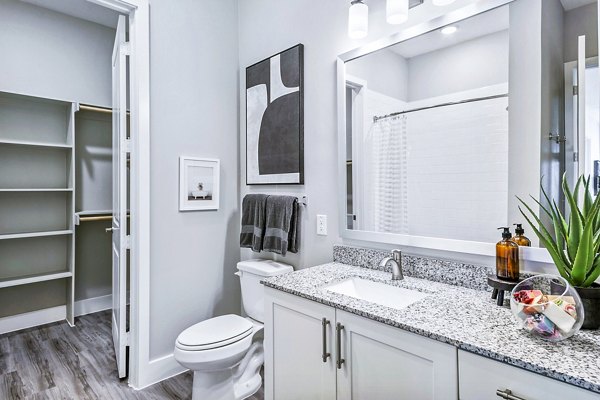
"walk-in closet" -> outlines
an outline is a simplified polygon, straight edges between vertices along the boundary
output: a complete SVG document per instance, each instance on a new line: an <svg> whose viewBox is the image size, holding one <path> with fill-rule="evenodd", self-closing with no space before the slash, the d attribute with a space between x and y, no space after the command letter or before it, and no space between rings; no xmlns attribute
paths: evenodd
<svg viewBox="0 0 600 400"><path fill-rule="evenodd" d="M8 0L4 5L0 23L6 27L0 43L5 52L0 68L0 201L0 334L65 319L73 326L77 316L112 308L112 239L111 230L113 195L112 79L111 72L117 14L111 19L93 21L68 14L71 10L49 10L27 2ZM47 2L48 8L58 3Z"/></svg>

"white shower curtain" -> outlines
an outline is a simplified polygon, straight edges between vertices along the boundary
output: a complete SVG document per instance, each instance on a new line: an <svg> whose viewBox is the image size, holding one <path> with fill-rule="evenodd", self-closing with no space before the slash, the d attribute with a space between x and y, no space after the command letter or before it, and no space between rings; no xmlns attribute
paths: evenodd
<svg viewBox="0 0 600 400"><path fill-rule="evenodd" d="M380 119L373 124L367 136L365 154L367 159L365 163L368 167L365 178L366 205L365 209L370 211L366 217L366 229L379 232L402 233L408 233L408 204L407 155L407 139L406 116L397 116Z"/></svg>

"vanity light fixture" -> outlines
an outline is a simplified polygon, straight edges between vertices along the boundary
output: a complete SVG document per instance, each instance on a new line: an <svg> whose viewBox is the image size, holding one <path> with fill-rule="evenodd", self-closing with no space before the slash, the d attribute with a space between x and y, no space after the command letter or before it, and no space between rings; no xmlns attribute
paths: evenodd
<svg viewBox="0 0 600 400"><path fill-rule="evenodd" d="M352 39L361 39L367 36L368 32L369 14L368 7L364 0L351 0L351 4L349 9L348 22L348 36ZM425 0L386 0L386 19L389 24L402 24L408 20L409 9L416 7L423 4ZM443 0L450 3L455 0ZM437 2L442 0L433 0Z"/></svg>
<svg viewBox="0 0 600 400"><path fill-rule="evenodd" d="M353 0L350 7L349 11L348 28L348 36L353 39L360 39L366 37L368 33L368 6L361 0Z"/></svg>
<svg viewBox="0 0 600 400"><path fill-rule="evenodd" d="M441 29L441 33L445 35L450 35L454 33L458 30L458 27L456 26L447 26Z"/></svg>
<svg viewBox="0 0 600 400"><path fill-rule="evenodd" d="M432 4L436 6L445 6L451 4L455 2L455 0L432 0Z"/></svg>
<svg viewBox="0 0 600 400"><path fill-rule="evenodd" d="M409 0L387 0L386 5L386 19L389 24L400 24L408 20L409 4Z"/></svg>

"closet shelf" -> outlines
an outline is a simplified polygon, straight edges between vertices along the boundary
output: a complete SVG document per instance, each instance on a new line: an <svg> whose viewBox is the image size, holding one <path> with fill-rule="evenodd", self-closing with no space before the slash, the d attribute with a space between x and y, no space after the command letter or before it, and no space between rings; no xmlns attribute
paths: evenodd
<svg viewBox="0 0 600 400"><path fill-rule="evenodd" d="M74 190L71 188L15 188L5 189L7 188L1 189L0 187L0 192L54 192L71 192Z"/></svg>
<svg viewBox="0 0 600 400"><path fill-rule="evenodd" d="M66 149L70 149L74 146L68 144L54 143L36 141L32 141L10 140L0 139L0 145L8 145L29 146L42 147L59 148Z"/></svg>
<svg viewBox="0 0 600 400"><path fill-rule="evenodd" d="M41 282L69 278L73 276L71 272L63 270L59 271L30 275L17 277L13 278L0 278L0 288L4 288L23 285L39 282Z"/></svg>
<svg viewBox="0 0 600 400"><path fill-rule="evenodd" d="M60 230L58 231L52 231L32 232L26 233L4 234L0 234L0 240L18 239L29 238L39 237L54 236L58 236L69 235L73 233L73 230Z"/></svg>

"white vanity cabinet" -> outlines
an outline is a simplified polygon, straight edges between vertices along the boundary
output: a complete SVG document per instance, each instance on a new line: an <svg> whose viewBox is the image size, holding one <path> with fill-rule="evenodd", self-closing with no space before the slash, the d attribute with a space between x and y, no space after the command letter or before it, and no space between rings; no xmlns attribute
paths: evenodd
<svg viewBox="0 0 600 400"><path fill-rule="evenodd" d="M340 352L335 351L336 357L343 361L337 373L337 389L338 399L364 399L375 400L398 399L445 400L457 399L458 389L457 378L457 349L453 346L436 341L340 310L336 310L336 346L340 337Z"/></svg>
<svg viewBox="0 0 600 400"><path fill-rule="evenodd" d="M278 400L297 399L354 399L385 400L389 399L450 400L458 398L457 368L457 351L454 347L308 300L266 287L265 344L265 398Z"/></svg>
<svg viewBox="0 0 600 400"><path fill-rule="evenodd" d="M336 399L336 373L333 350L334 342L335 309L324 305L271 289L266 288L265 307L265 399L298 400L310 399L319 400L327 400Z"/></svg>
<svg viewBox="0 0 600 400"><path fill-rule="evenodd" d="M502 398L514 400L600 400L600 395L538 374L470 353L460 350L458 355L459 363L460 391L460 400L498 400Z"/></svg>

